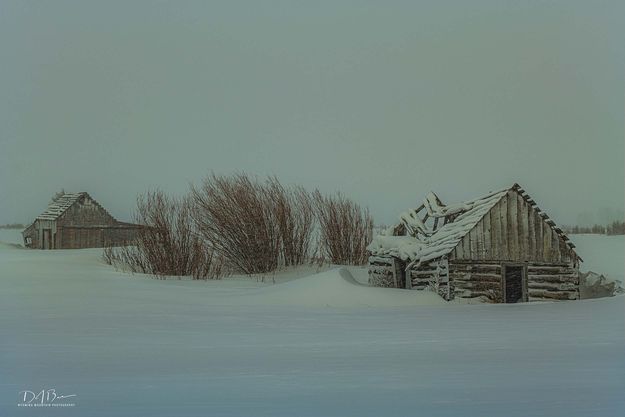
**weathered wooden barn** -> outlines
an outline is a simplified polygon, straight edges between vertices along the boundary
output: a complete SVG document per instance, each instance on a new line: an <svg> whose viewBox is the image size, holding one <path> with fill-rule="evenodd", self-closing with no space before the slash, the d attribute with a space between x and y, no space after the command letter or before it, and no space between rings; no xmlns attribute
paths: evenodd
<svg viewBox="0 0 625 417"><path fill-rule="evenodd" d="M579 299L579 264L581 259L574 250L575 246L547 215L538 208L535 202L517 183L510 188L495 192L474 200L452 205L444 205L434 193L430 193L421 205L400 215L401 222L373 240L369 247L369 279L371 285L435 291L445 299L482 297L493 302L513 303L537 300L568 300Z"/></svg>
<svg viewBox="0 0 625 417"><path fill-rule="evenodd" d="M56 197L42 214L37 217L22 233L25 246L29 248L44 249L73 249L123 245L131 241L142 226L118 221L111 215L96 201L85 192L77 193L64 193Z"/></svg>

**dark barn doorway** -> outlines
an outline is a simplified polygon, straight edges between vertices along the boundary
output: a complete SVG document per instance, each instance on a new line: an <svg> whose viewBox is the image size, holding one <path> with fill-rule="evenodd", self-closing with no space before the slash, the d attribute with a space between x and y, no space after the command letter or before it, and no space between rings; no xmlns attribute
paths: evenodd
<svg viewBox="0 0 625 417"><path fill-rule="evenodd" d="M524 286L523 284L524 266L504 266L504 280L503 284L504 294L504 303L515 303L524 301Z"/></svg>

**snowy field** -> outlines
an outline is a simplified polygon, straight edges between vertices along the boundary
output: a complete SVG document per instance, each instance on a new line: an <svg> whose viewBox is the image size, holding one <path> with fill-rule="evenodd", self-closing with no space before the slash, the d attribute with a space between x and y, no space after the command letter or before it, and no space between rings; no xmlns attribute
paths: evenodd
<svg viewBox="0 0 625 417"><path fill-rule="evenodd" d="M623 416L625 407L625 297L570 302L505 305L449 305L428 293L363 287L366 275L362 269L303 269L260 278L237 277L220 281L157 280L120 273L100 261L100 250L31 251L0 243L0 416L418 416ZM624 274L624 237L572 236L588 269L622 278ZM75 407L19 408L19 391L53 389L59 394L70 395ZM19 231L0 230L0 241L20 243Z"/></svg>
<svg viewBox="0 0 625 417"><path fill-rule="evenodd" d="M576 250L584 261L581 265L581 270L586 271L591 270L604 275L612 279L625 283L625 236L621 235L617 236L608 236L588 234L583 234L579 235L568 235L576 246Z"/></svg>

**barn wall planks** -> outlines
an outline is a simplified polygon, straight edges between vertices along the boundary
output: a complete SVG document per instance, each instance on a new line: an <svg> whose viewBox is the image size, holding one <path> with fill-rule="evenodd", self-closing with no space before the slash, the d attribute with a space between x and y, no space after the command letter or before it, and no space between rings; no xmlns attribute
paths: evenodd
<svg viewBox="0 0 625 417"><path fill-rule="evenodd" d="M134 240L141 226L117 221L98 203L86 193L80 193L80 197L54 219L37 219L28 227L23 232L26 247L42 249L71 249L101 247L108 245L117 246L127 244ZM44 233L51 238L43 241Z"/></svg>

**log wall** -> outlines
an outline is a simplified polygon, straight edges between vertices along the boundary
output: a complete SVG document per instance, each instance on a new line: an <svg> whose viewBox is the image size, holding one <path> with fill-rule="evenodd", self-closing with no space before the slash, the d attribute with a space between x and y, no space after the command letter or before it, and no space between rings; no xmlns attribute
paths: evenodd
<svg viewBox="0 0 625 417"><path fill-rule="evenodd" d="M407 272L411 284L411 288L421 290L430 290L436 292L445 299L449 300L453 298L450 285L449 265L446 258L441 258L410 268Z"/></svg>
<svg viewBox="0 0 625 417"><path fill-rule="evenodd" d="M452 298L469 298L486 297L490 302L499 303L503 302L502 275L502 268L499 263L487 262L477 262L473 263L449 261L449 268Z"/></svg>
<svg viewBox="0 0 625 417"><path fill-rule="evenodd" d="M503 275L504 269L502 263L490 261L451 261L443 258L410 268L406 273L403 261L390 257L370 256L369 261L369 282L371 286L398 288L410 288L418 290L427 290L436 292L447 301L456 298L470 299L475 298L484 298L494 303L503 303ZM526 291L523 298L531 301L575 300L580 298L578 269L575 264L526 262L521 264L526 265L525 274L523 278Z"/></svg>
<svg viewBox="0 0 625 417"><path fill-rule="evenodd" d="M405 271L405 263L398 259L393 257L377 256L369 256L369 268L368 272L369 276L369 285L377 287L406 288Z"/></svg>
<svg viewBox="0 0 625 417"><path fill-rule="evenodd" d="M531 262L526 264L526 273L524 277L527 293L524 298L531 301L574 300L580 298L579 291L579 276L577 267L573 264L559 263L560 264ZM450 285L452 298L471 298L484 297L495 303L503 303L503 265L492 262L481 262L449 261Z"/></svg>
<svg viewBox="0 0 625 417"><path fill-rule="evenodd" d="M529 301L544 300L572 300L580 298L579 289L579 272L577 267L571 264L547 264L529 263L527 267L527 279L528 297Z"/></svg>

